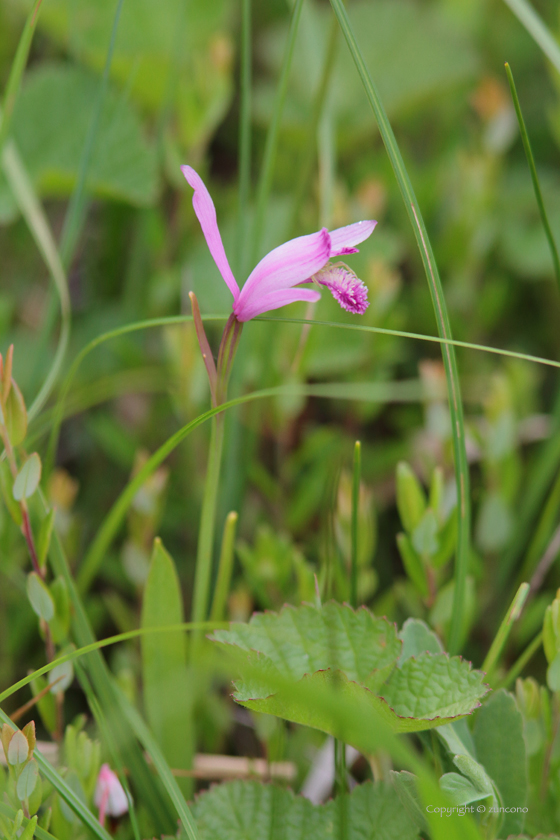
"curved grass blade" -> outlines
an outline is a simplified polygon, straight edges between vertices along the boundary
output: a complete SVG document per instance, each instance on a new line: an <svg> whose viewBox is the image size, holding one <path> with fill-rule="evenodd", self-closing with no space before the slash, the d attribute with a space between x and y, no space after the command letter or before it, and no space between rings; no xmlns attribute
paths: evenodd
<svg viewBox="0 0 560 840"><path fill-rule="evenodd" d="M278 144L280 126L286 95L295 43L303 6L303 0L296 0L292 12L287 42L280 77L277 88L272 118L267 134L262 165L257 190L255 222L252 240L252 264L256 263L262 239L266 209L269 197Z"/></svg>
<svg viewBox="0 0 560 840"><path fill-rule="evenodd" d="M448 313L433 251L411 182L391 126L375 86L365 63L342 0L329 0L344 35L371 106L373 110L411 222L425 269L439 333L442 338L451 339L452 335ZM451 421L457 488L458 537L454 578L454 597L448 649L452 653L457 653L463 620L470 546L470 514L469 473L466 453L465 432L459 379L455 353L451 346L447 345L443 351L443 360L446 374Z"/></svg>
<svg viewBox="0 0 560 840"><path fill-rule="evenodd" d="M42 774L65 801L83 823L92 833L96 837L100 840L111 840L111 836L101 825L98 820L91 812L41 753L36 749L34 756ZM0 720L5 723L13 727L13 723L3 710L0 709Z"/></svg>
<svg viewBox="0 0 560 840"><path fill-rule="evenodd" d="M21 85L21 81L26 65L37 21L42 0L36 0L27 17L11 68L6 87L2 108L3 112L0 123L0 154L1 154L11 126L11 120Z"/></svg>
<svg viewBox="0 0 560 840"><path fill-rule="evenodd" d="M5 174L18 206L27 223L30 231L49 271L59 299L61 314L61 328L56 353L49 373L28 411L28 416L30 420L36 416L50 395L55 384L62 366L68 343L70 333L71 311L70 299L66 274L52 233L45 213L27 173L14 142L10 140L5 146L2 156L2 163Z"/></svg>
<svg viewBox="0 0 560 840"><path fill-rule="evenodd" d="M531 175L532 183L542 222L548 242L553 262L554 270L558 286L560 290L560 260L546 211L537 173L531 146L521 109L517 92L511 69L506 61L505 67L519 126L524 149Z"/></svg>
<svg viewBox="0 0 560 840"><path fill-rule="evenodd" d="M560 47L547 26L528 1L529 0L503 0L519 20L557 70L560 73Z"/></svg>

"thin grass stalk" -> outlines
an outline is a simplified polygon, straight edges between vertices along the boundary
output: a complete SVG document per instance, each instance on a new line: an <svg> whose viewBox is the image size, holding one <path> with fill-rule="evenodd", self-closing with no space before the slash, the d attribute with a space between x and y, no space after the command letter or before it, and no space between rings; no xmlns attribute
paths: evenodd
<svg viewBox="0 0 560 840"><path fill-rule="evenodd" d="M11 122L15 106L21 86L21 80L26 66L42 0L36 0L27 17L10 70L2 106L2 115L0 123L0 156L2 152L11 127Z"/></svg>
<svg viewBox="0 0 560 840"><path fill-rule="evenodd" d="M272 117L266 139L264 153L257 190L254 230L252 240L252 263L256 263L257 258L261 247L266 209L269 198L278 145L280 125L286 96L295 43L303 6L303 0L296 0L292 13L286 47L279 82L277 87Z"/></svg>
<svg viewBox="0 0 560 840"><path fill-rule="evenodd" d="M554 66L559 73L560 71L560 47L550 30L528 1L529 0L503 0L506 4L515 15Z"/></svg>
<svg viewBox="0 0 560 840"><path fill-rule="evenodd" d="M218 569L218 573L210 617L211 621L221 621L224 617L228 598L233 567L234 556L235 540L238 516L237 512L233 511L227 514L223 535Z"/></svg>
<svg viewBox="0 0 560 840"><path fill-rule="evenodd" d="M356 39L342 0L329 0L345 37L369 101L373 110L411 222L423 262L432 299L439 335L445 339L452 339L451 326L435 259L428 235L411 182L391 126ZM449 400L457 489L458 535L454 579L454 598L448 646L450 653L457 653L462 630L465 610L466 584L470 547L470 504L468 463L466 454L465 431L459 379L455 353L451 346L446 345L443 354Z"/></svg>
<svg viewBox="0 0 560 840"><path fill-rule="evenodd" d="M210 584L212 572L212 559L214 543L214 534L219 486L224 434L224 415L218 415L212 418L208 463L205 482L197 550L196 566L193 593L192 622L204 621L207 616L209 601ZM198 640L193 640L193 650L198 646Z"/></svg>
<svg viewBox="0 0 560 840"><path fill-rule="evenodd" d="M239 170L238 214L237 229L237 265L239 277L245 277L247 273L247 264L250 251L248 246L249 224L249 208L251 168L252 65L251 44L252 22L252 0L241 0L241 53L240 98L239 148L238 166Z"/></svg>
<svg viewBox="0 0 560 840"><path fill-rule="evenodd" d="M530 588L528 583L522 583L517 592L501 624L482 665L481 670L486 672L488 680L492 680L493 673L497 665L502 652L515 622L519 617L521 613L529 592Z"/></svg>
<svg viewBox="0 0 560 840"><path fill-rule="evenodd" d="M542 644L543 635L542 630L531 642L519 657L501 682L496 686L495 691L504 688L509 688L512 684L522 672L528 663L536 653Z"/></svg>
<svg viewBox="0 0 560 840"><path fill-rule="evenodd" d="M546 211L538 177L529 137L523 117L517 92L512 72L508 63L506 61L505 68L520 130L523 145L528 165L530 170L533 187L543 226L547 239L551 253L555 275L558 286L560 290L560 260L555 242Z"/></svg>
<svg viewBox="0 0 560 840"><path fill-rule="evenodd" d="M125 771L118 752L115 748L108 723L105 718L103 711L94 693L85 669L80 662L76 660L75 669L79 675L80 683L86 697L88 705L99 729L110 757L126 796L128 803L128 812L135 840L141 840L134 802L129 789Z"/></svg>
<svg viewBox="0 0 560 840"><path fill-rule="evenodd" d="M351 591L350 602L354 610L358 605L358 560L359 518L360 484L361 476L361 445L360 441L356 441L354 450L352 487L351 522Z"/></svg>

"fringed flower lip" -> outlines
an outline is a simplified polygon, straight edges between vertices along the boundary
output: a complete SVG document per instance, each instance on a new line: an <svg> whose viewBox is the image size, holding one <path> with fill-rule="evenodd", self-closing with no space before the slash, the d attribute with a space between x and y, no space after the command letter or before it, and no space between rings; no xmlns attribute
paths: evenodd
<svg viewBox="0 0 560 840"><path fill-rule="evenodd" d="M259 315L296 301L316 302L321 298L318 290L301 286L313 282L326 286L343 308L355 314L363 314L368 306L367 287L345 263L330 264L329 259L358 252L356 246L368 238L376 227L377 221L361 221L329 232L326 228L312 234L295 238L272 250L254 268L241 290L230 267L222 242L213 201L201 178L192 167L185 165L181 169L187 181L194 191L193 206L212 256L225 282L233 296L233 312L238 322L245 322Z"/></svg>

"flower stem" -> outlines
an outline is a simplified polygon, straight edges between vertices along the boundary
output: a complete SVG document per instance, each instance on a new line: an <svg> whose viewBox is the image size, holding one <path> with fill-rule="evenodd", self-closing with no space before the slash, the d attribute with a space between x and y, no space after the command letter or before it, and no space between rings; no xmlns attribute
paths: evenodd
<svg viewBox="0 0 560 840"><path fill-rule="evenodd" d="M218 414L212 420L211 435L207 470L204 491L200 524L193 597L192 622L204 621L207 616L212 565L212 554L221 463L224 433L224 414ZM193 641L193 648L200 638L199 634L195 634Z"/></svg>

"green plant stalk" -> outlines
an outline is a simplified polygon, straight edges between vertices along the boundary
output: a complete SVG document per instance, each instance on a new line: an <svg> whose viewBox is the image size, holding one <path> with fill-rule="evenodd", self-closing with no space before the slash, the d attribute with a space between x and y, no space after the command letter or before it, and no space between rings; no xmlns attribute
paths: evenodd
<svg viewBox="0 0 560 840"><path fill-rule="evenodd" d="M235 540L238 516L237 512L233 511L227 515L223 534L217 578L210 617L211 621L221 621L224 617L231 580L233 567Z"/></svg>
<svg viewBox="0 0 560 840"><path fill-rule="evenodd" d="M411 222L425 269L440 337L451 340L452 334L448 313L433 251L411 182L391 126L375 86L364 61L342 0L329 0L345 37L369 101L373 110ZM463 624L470 545L470 506L468 462L466 454L465 431L459 379L455 353L451 346L446 345L443 354L449 401L457 487L458 533L456 560L454 574L454 592L452 616L448 645L450 653L457 653Z"/></svg>
<svg viewBox="0 0 560 840"><path fill-rule="evenodd" d="M252 110L251 95L252 86L251 47L252 13L252 0L241 0L242 15L241 32L240 113L239 138L239 183L238 206L237 241L238 252L237 257L237 269L240 277L245 277L247 273L247 258L250 250L247 246L248 234L248 220L251 172L251 114Z"/></svg>
<svg viewBox="0 0 560 840"><path fill-rule="evenodd" d="M281 119L285 101L295 43L303 6L303 0L296 0L292 12L287 42L282 66L280 79L277 87L272 118L267 134L262 165L257 189L256 210L252 247L252 263L256 263L261 245L264 226L264 221L271 188L272 176L277 152Z"/></svg>
<svg viewBox="0 0 560 840"><path fill-rule="evenodd" d="M34 757L42 774L65 801L71 809L99 840L111 840L111 836L100 824L96 818L82 802L81 800L67 784L42 754L37 749L34 753ZM13 727L15 725L1 708L0 711L0 721Z"/></svg>
<svg viewBox="0 0 560 840"><path fill-rule="evenodd" d="M224 415L218 415L212 418L212 422L208 461L202 506L198 543L193 594L193 604L191 617L193 622L204 621L207 617L210 583L212 571L212 557L214 541L214 534L224 435Z"/></svg>
<svg viewBox="0 0 560 840"><path fill-rule="evenodd" d="M56 838L44 829L37 825L33 836L39 840L58 840ZM6 817L13 820L16 815L16 811L8 805L2 802L0 804L0 813ZM24 828L28 825L29 821L25 816L22 824Z"/></svg>
<svg viewBox="0 0 560 840"><path fill-rule="evenodd" d="M358 605L358 554L359 520L360 484L361 474L361 445L360 441L356 441L354 449L352 489L351 522L351 593L350 600L351 606L355 609Z"/></svg>
<svg viewBox="0 0 560 840"><path fill-rule="evenodd" d="M4 96L2 107L3 114L0 123L0 155L3 150L5 142L9 134L13 113L21 85L21 80L26 66L42 0L36 0L27 17L10 70Z"/></svg>
<svg viewBox="0 0 560 840"><path fill-rule="evenodd" d="M522 653L503 679L495 688L496 691L502 688L508 688L522 672L525 667L538 650L542 643L543 635L542 630L532 641Z"/></svg>
<svg viewBox="0 0 560 840"><path fill-rule="evenodd" d="M512 629L514 623L519 617L521 613L525 602L530 590L529 583L522 583L517 592L502 622L485 659L481 667L482 671L486 672L489 681L492 679L493 673Z"/></svg>
<svg viewBox="0 0 560 840"><path fill-rule="evenodd" d="M503 0L519 20L557 70L560 73L560 48L556 40L546 25L527 0Z"/></svg>
<svg viewBox="0 0 560 840"><path fill-rule="evenodd" d="M531 146L524 119L522 113L516 88L511 69L506 61L505 68L516 113L524 149L530 171L536 200L543 225L551 253L557 284L560 290L560 260L552 231L549 222L544 203Z"/></svg>

